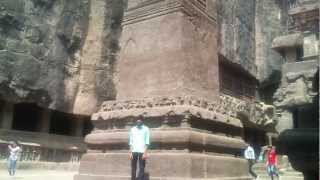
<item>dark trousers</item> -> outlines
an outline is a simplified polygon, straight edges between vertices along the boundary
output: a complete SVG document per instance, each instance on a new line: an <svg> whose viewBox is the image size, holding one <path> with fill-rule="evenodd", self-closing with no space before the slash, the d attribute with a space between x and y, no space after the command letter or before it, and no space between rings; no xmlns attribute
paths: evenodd
<svg viewBox="0 0 320 180"><path fill-rule="evenodd" d="M139 164L139 169L138 176L137 180L144 180L144 174L145 164L145 160L142 159L143 153L132 152L134 153L132 153L131 168L131 180L136 180L137 164Z"/></svg>
<svg viewBox="0 0 320 180"><path fill-rule="evenodd" d="M248 159L249 165L249 172L254 178L258 178L257 177L256 173L252 170L252 166L254 165L254 160L252 159Z"/></svg>

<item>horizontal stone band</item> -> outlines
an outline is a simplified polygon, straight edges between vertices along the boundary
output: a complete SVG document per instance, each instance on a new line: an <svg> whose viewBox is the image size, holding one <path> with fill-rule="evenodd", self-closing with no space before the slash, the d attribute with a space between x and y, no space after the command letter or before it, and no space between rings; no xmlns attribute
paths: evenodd
<svg viewBox="0 0 320 180"><path fill-rule="evenodd" d="M241 149L245 148L246 144L242 139L238 139L234 138L217 135L199 132L189 129L191 130L155 130L151 131L151 143L172 144L186 144L184 145L192 144L198 146L211 146L236 149ZM87 143L90 145L111 146L115 144L128 144L128 132L106 132L102 133L90 134L86 136L85 141Z"/></svg>

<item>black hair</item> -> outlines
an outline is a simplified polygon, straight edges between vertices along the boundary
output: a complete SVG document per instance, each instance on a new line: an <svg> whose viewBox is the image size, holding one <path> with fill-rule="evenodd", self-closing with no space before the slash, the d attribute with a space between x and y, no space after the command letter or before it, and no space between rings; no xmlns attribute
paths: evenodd
<svg viewBox="0 0 320 180"><path fill-rule="evenodd" d="M144 119L143 115L139 115L137 120L139 120L143 121Z"/></svg>

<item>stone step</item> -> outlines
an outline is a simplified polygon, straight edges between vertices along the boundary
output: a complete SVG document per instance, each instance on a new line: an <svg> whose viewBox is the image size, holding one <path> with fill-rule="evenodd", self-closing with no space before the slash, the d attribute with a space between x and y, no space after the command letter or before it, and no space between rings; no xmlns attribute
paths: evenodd
<svg viewBox="0 0 320 180"><path fill-rule="evenodd" d="M300 172L294 171L289 171L281 172L280 170L280 174L282 174L292 176L302 176L304 175Z"/></svg>
<svg viewBox="0 0 320 180"><path fill-rule="evenodd" d="M281 176L280 174L279 179L276 178L278 177L274 177L274 180L304 180L304 178L299 176ZM258 175L258 176L257 180L270 180L271 178L267 175Z"/></svg>
<svg viewBox="0 0 320 180"><path fill-rule="evenodd" d="M286 170L288 169L283 169L279 171L279 174L280 178L278 179L276 177L273 179L277 180L302 180L304 179L302 173L297 171L295 171L292 169ZM259 176L258 180L269 180L271 179L267 173L266 168L262 169L256 170L254 172Z"/></svg>
<svg viewBox="0 0 320 180"><path fill-rule="evenodd" d="M282 175L291 175L298 176L302 176L304 175L300 172L294 171L281 171L280 169L279 174ZM257 170L253 172L256 172L254 173L261 174L267 174L267 171L265 170Z"/></svg>
<svg viewBox="0 0 320 180"><path fill-rule="evenodd" d="M298 176L280 176L280 180L304 180L303 175L302 177Z"/></svg>

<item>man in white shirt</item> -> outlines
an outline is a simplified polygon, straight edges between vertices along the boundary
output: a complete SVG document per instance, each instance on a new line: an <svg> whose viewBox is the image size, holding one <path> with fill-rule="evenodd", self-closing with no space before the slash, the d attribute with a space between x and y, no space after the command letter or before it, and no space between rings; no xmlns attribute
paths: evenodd
<svg viewBox="0 0 320 180"><path fill-rule="evenodd" d="M255 159L255 153L253 148L248 144L247 148L245 149L244 154L245 158L248 160L249 166L249 171L251 175L255 178L257 178L257 177L256 173L252 170L252 166L254 165L256 157Z"/></svg>
<svg viewBox="0 0 320 180"><path fill-rule="evenodd" d="M8 169L9 175L14 176L15 174L16 169L16 165L18 158L19 152L20 154L21 149L17 144L17 142L10 142L10 144L8 146L9 153L8 164Z"/></svg>
<svg viewBox="0 0 320 180"><path fill-rule="evenodd" d="M131 180L136 180L136 175L137 164L138 162L139 166L138 180L144 180L144 175L145 161L147 157L147 150L150 143L150 132L148 127L144 125L141 119L136 120L136 126L132 127L129 134L130 155L131 163Z"/></svg>

